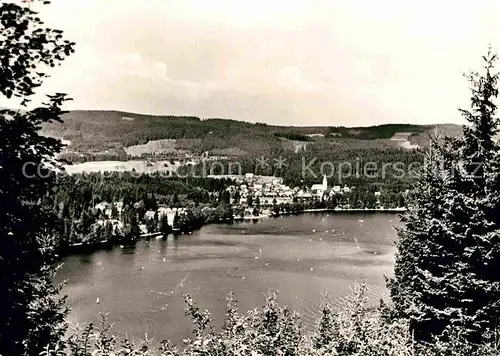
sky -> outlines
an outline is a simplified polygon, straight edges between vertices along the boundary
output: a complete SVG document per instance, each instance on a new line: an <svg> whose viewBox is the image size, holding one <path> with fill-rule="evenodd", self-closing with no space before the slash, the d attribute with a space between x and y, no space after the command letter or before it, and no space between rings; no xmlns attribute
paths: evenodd
<svg viewBox="0 0 500 356"><path fill-rule="evenodd" d="M387 123L464 123L457 109L468 105L468 82L462 75L470 69L480 69L481 59L489 44L500 51L500 20L500 2L493 0L457 1L437 0L124 0L52 0L52 4L42 8L41 17L48 26L64 30L67 38L76 42L76 53L50 72L51 76L40 89L39 93L66 92L73 98L67 109L120 110L141 113L216 117L283 125L364 126Z"/></svg>

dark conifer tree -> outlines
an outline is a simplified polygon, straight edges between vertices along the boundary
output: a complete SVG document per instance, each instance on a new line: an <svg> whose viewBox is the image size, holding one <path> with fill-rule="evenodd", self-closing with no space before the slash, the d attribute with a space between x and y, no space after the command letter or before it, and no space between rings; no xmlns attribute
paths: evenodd
<svg viewBox="0 0 500 356"><path fill-rule="evenodd" d="M115 203L112 203L111 206L111 219L119 220L119 212Z"/></svg>
<svg viewBox="0 0 500 356"><path fill-rule="evenodd" d="M111 222L110 220L106 221L105 225L104 240L109 241L113 239L114 232L113 225Z"/></svg>
<svg viewBox="0 0 500 356"><path fill-rule="evenodd" d="M156 210L153 218L154 223L154 227L155 231L158 231L159 229L160 222L158 210Z"/></svg>
<svg viewBox="0 0 500 356"><path fill-rule="evenodd" d="M177 193L175 193L172 198L172 207L176 208L179 207L179 203L180 203L179 197Z"/></svg>
<svg viewBox="0 0 500 356"><path fill-rule="evenodd" d="M159 226L160 224L159 231L164 235L166 235L171 232L169 231L171 230L170 227L168 223L168 216L165 214L163 214L160 219L160 221Z"/></svg>
<svg viewBox="0 0 500 356"><path fill-rule="evenodd" d="M154 219L147 219L146 222L146 228L148 233L152 233L156 232L156 229L157 225Z"/></svg>
<svg viewBox="0 0 500 356"><path fill-rule="evenodd" d="M176 211L173 219L172 226L174 228L179 228L180 218L178 211L177 209Z"/></svg>
<svg viewBox="0 0 500 356"><path fill-rule="evenodd" d="M247 197L247 204L249 207L253 207L253 198L252 194L248 194Z"/></svg>
<svg viewBox="0 0 500 356"><path fill-rule="evenodd" d="M485 330L497 328L500 316L500 276L498 272L500 267L500 227L496 209L500 194L500 185L494 184L500 171L495 162L500 150L495 138L498 133L499 120L496 114L497 107L495 101L498 95L498 74L494 68L497 57L490 49L483 59L483 73L471 72L468 77L471 84L471 109L460 111L470 124L464 127L464 138L459 143L459 148L461 164L459 168L463 170L463 185L456 188L465 196L465 209L453 217L463 240L461 246L462 264L457 265L467 277L463 282L461 299L462 313L452 322L462 329L462 334L469 339L478 342Z"/></svg>
<svg viewBox="0 0 500 356"><path fill-rule="evenodd" d="M429 151L428 161L434 162L431 170L424 166L423 174L417 179L417 184L409 199L407 212L401 216L404 226L399 232L398 250L395 269L395 277L389 284L396 309L400 314L410 318L417 339L429 341L433 335L445 340L458 331L465 340L480 343L486 331L496 327L500 313L500 276L498 272L500 265L500 248L499 227L495 213L500 187L494 183L498 176L495 161L499 150L494 138L497 132L498 120L495 115L496 107L494 101L497 95L497 74L492 72L496 56L489 51L483 58L485 65L483 74L472 72L469 78L471 85L471 110L460 110L471 125L464 127L464 137L459 139L446 139L444 144L435 146L436 150Z"/></svg>
<svg viewBox="0 0 500 356"><path fill-rule="evenodd" d="M463 117L468 121L469 125L464 126L464 136L461 148L464 167L474 185L469 189L474 189L479 196L484 195L485 191L486 181L485 177L491 168L492 160L497 151L498 147L495 141L495 137L498 132L499 119L495 116L497 107L495 101L498 95L498 73L494 72L494 67L497 57L490 48L485 56L483 56L484 66L484 73L480 73L472 71L467 75L470 85L471 97L470 102L471 108L467 110L459 109Z"/></svg>
<svg viewBox="0 0 500 356"><path fill-rule="evenodd" d="M141 232L139 226L139 224L136 211L132 209L128 219L129 222L125 225L125 232L124 234L126 238L127 239L131 241L135 240L139 237Z"/></svg>
<svg viewBox="0 0 500 356"><path fill-rule="evenodd" d="M434 138L430 148L427 152L425 162L418 172L418 178L407 202L407 211L400 217L404 227L398 229L397 253L393 279L388 284L395 307L399 316L409 318L417 339L430 340L432 335L441 333L446 325L445 305L442 305L440 298L443 298L441 279L446 271L446 266L454 257L445 247L451 240L448 223L445 218L446 214L446 207L452 193L450 188L451 174L441 148L437 146L437 138Z"/></svg>

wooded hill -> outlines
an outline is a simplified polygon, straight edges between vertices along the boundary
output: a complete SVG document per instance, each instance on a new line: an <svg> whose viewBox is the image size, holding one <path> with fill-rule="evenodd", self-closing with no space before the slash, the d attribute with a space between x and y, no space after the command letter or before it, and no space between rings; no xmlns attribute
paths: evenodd
<svg viewBox="0 0 500 356"><path fill-rule="evenodd" d="M408 137L409 143L425 147L428 142L428 135L435 130L451 136L461 135L461 125L430 125L390 124L366 127L351 127L335 126L323 127L305 126L301 127L268 125L263 123L252 123L227 119L202 119L195 117L155 116L115 111L73 111L63 116L64 123L52 123L44 126L43 131L46 135L54 136L71 141L71 151L86 153L107 152L117 154L124 154L124 148L164 139L175 139L175 149L188 151L198 154L208 151L213 154L240 155L266 154L277 150L298 151L310 142L327 141L338 149L375 148L393 148L402 147L401 137ZM391 140L396 135L400 140Z"/></svg>

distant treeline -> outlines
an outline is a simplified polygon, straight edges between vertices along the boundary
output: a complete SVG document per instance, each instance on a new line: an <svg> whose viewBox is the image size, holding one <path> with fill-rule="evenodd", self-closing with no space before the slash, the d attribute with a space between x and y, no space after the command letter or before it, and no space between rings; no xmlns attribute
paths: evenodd
<svg viewBox="0 0 500 356"><path fill-rule="evenodd" d="M235 182L229 179L219 179L195 177L180 178L176 177L166 178L144 174L139 175L125 172L114 172L103 174L98 173L86 174L80 174L64 177L60 181L54 193L57 202L68 201L75 209L80 210L92 204L96 204L102 201L110 202L117 201L122 201L126 204L136 202L151 194L155 195L158 203L163 204L176 205L172 200L174 196L183 196L197 203L209 202L211 193L222 191Z"/></svg>
<svg viewBox="0 0 500 356"><path fill-rule="evenodd" d="M383 124L385 125L380 125L368 127L360 127L352 128L340 126L341 127L329 127L327 131L328 134L341 134L342 137L347 138L354 138L367 140L380 139L389 139L399 132L418 133L425 131L429 127L410 124Z"/></svg>
<svg viewBox="0 0 500 356"><path fill-rule="evenodd" d="M310 141L309 134L324 134L326 138L333 137L328 134L341 134L341 138L366 140L387 139L391 137L397 132L408 132L421 133L429 130L429 126L424 126L405 124L392 124L367 127L348 128L344 127L294 127L278 126L223 119L210 119L204 120L194 117L152 116L126 113L113 111L73 111L63 116L64 123L52 123L45 126L46 131L71 141L73 150L80 152L95 151L103 151L112 148L126 147L146 143L151 140L169 139L188 140L188 148L197 153L218 149L237 148L252 153L269 152L274 149L284 147L281 138L302 141Z"/></svg>
<svg viewBox="0 0 500 356"><path fill-rule="evenodd" d="M304 141L309 142L307 141L312 141L311 137L308 136L300 133L292 132L277 132L273 134L277 137L282 137L290 140L299 141Z"/></svg>

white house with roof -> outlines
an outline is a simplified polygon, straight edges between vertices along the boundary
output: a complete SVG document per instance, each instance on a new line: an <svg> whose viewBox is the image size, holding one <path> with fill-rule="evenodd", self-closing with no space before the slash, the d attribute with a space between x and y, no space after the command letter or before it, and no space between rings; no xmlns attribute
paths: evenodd
<svg viewBox="0 0 500 356"><path fill-rule="evenodd" d="M333 186L331 192L332 194L336 194L341 193L341 187L337 185L335 186Z"/></svg>
<svg viewBox="0 0 500 356"><path fill-rule="evenodd" d="M253 190L256 191L260 192L261 190L262 192L263 186L262 184L254 184L253 186Z"/></svg>
<svg viewBox="0 0 500 356"><path fill-rule="evenodd" d="M104 211L108 208L109 204L106 202L103 202L99 203L95 205L95 209L100 209L98 210Z"/></svg>
<svg viewBox="0 0 500 356"><path fill-rule="evenodd" d="M313 197L310 193L306 192L305 192L302 190L301 190L297 193L297 197L301 199L311 199Z"/></svg>
<svg viewBox="0 0 500 356"><path fill-rule="evenodd" d="M153 220L156 214L156 211L151 210L147 210L149 211L146 211L145 216L144 216L146 220Z"/></svg>
<svg viewBox="0 0 500 356"><path fill-rule="evenodd" d="M186 212L184 208L181 208L177 209L164 207L160 207L158 208L158 212L159 218L160 218L165 215L167 216L168 224L171 225L173 221L173 220L177 210L179 214Z"/></svg>

